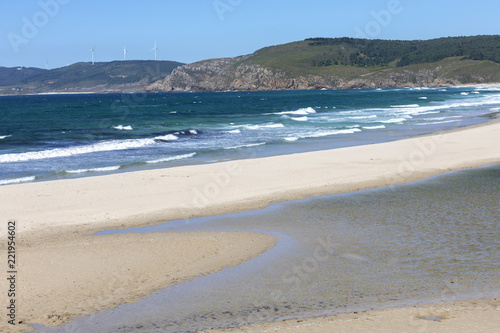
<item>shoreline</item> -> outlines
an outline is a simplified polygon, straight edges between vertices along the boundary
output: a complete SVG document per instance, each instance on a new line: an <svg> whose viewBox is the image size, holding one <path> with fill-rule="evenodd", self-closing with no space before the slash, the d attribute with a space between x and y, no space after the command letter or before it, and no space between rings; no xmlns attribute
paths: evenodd
<svg viewBox="0 0 500 333"><path fill-rule="evenodd" d="M96 94L125 94L146 93L148 94L165 93L169 94L174 93L202 93L209 92L207 93L220 92L230 92L228 91L153 91L144 89L130 92L132 91L82 91L68 92L60 91L20 94L0 94L0 96L33 96L56 95L73 95ZM500 82L492 82L490 83L477 83L453 85L437 86L417 86L395 87L385 87L380 89L393 89L416 88L435 88L439 87L448 88L475 87L487 87L500 88ZM293 91L297 89L281 90L257 90L240 90L243 92L251 92L274 91ZM356 89L369 90L378 89L380 88L335 88L326 90L343 90ZM323 90L321 89L308 89L311 90Z"/></svg>
<svg viewBox="0 0 500 333"><path fill-rule="evenodd" d="M107 229L119 229L153 225L170 221L260 209L276 202L304 199L308 197L342 193L407 183L451 171L484 166L500 163L500 153L494 143L500 142L500 121L498 117L488 122L442 132L382 143L285 155L158 169L38 182L11 184L0 186L0 201L8 204L3 211L4 217L21 221L19 231L29 238L33 235L38 239L57 234L90 234ZM6 227L0 228L0 238L6 234Z"/></svg>
<svg viewBox="0 0 500 333"><path fill-rule="evenodd" d="M272 203L401 184L423 179L446 172L490 165L500 163L500 152L495 144L500 141L500 118L489 122L444 132L384 143L305 153L217 163L150 170L81 178L0 186L0 202L4 202L3 218L19 220L18 243L20 255L32 256L31 261L23 259L27 266L22 270L39 272L48 257L55 263L66 261L67 266L61 269L59 278L67 278L67 271L78 272L92 267L92 260L75 268L72 258L67 255L68 246L81 245L81 250L71 252L77 260L107 253L120 263L120 249L129 248L143 254L147 246L137 240L139 235L131 235L132 239L115 243L107 241L95 248L89 238L83 236L107 229L119 229L158 224L166 221L260 209ZM207 264L202 260L200 269L192 275L183 275L190 259L183 258L174 265L175 270L170 273L173 281L183 281L201 275L208 274L253 258L273 246L276 241L271 236L252 233L238 234L227 235L223 248L238 246L243 239L248 245L237 258L232 258L230 253L220 257L221 248L212 248L211 253L218 258L215 263ZM78 298L80 313L68 311L69 315L59 314L60 308L55 307L55 312L28 319L47 324L61 324L79 316L139 299L157 289L168 287L164 280L161 285L155 283L145 292L138 295L115 295L105 288L99 290L109 299L99 308L83 294ZM222 237L222 233L207 233L202 236L191 233L186 235L188 241L202 237L203 243L186 250L196 260L205 259L204 249L210 246L212 237ZM22 283L38 284L29 294L34 295L45 287L38 273ZM122 267L115 265L112 271L102 273L99 281L110 281ZM75 290L68 287L69 293L58 296L57 301L72 302ZM135 283L140 272L133 273L125 272L126 283ZM159 240L152 243L162 251L167 251L165 242ZM0 228L0 238L6 239L6 223ZM158 262L154 260L147 267L158 267ZM169 232L160 237L173 237ZM139 260L129 267L137 267Z"/></svg>
<svg viewBox="0 0 500 333"><path fill-rule="evenodd" d="M140 165L121 165L111 166L111 168L116 168L116 170L95 173L91 172L85 172L72 174L66 172L65 176L59 176L58 173L48 176L33 175L24 177L0 180L0 186L39 182L45 182L66 179L72 179L94 177L104 176L113 174L126 173L151 170L164 169L193 165L215 164L224 161L234 161L248 159L270 157L294 154L298 154L308 152L322 151L366 145L367 143L357 143L336 147L322 147L314 150L308 149L302 149L295 151L282 152L262 153L258 156L254 153L250 154L249 157L244 157L237 159L224 159L217 161L210 160L193 162L185 164L162 166L152 166L147 163ZM492 111L492 112L478 116L476 121L469 124L461 125L445 131L449 132L459 130L465 128L484 124L500 117L499 111ZM414 133L399 137L392 138L388 141L382 140L378 140L371 143L387 143L412 138L422 137L437 134L443 131L434 132Z"/></svg>

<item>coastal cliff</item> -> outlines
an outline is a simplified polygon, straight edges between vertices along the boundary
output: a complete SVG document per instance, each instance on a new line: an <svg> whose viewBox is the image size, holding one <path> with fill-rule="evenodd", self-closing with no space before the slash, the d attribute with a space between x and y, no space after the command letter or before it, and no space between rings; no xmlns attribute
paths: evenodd
<svg viewBox="0 0 500 333"><path fill-rule="evenodd" d="M332 87L335 83L335 77L331 76L327 76L311 75L294 77L283 71L270 68L266 68L258 64L241 64L241 62L249 57L247 56L242 57L207 60L179 67L163 80L154 83L148 87L148 91L195 91L199 92L204 91L216 91L239 90L251 91L256 90L283 90L306 89L316 89Z"/></svg>
<svg viewBox="0 0 500 333"><path fill-rule="evenodd" d="M421 42L387 41L370 41L345 38L337 39L318 38L261 49L250 55L231 58L211 59L181 66L173 70L171 74L147 87L147 91L155 92L178 91L192 92L240 90L245 91L273 90L379 88L426 86L444 86L496 82L500 82L500 36L479 36L466 38L448 38Z"/></svg>
<svg viewBox="0 0 500 333"><path fill-rule="evenodd" d="M383 72L379 71L363 74L356 78L346 79L339 76L330 74L324 75L294 75L275 69L263 67L257 64L238 64L238 58L227 58L202 61L202 62L185 65L177 68L163 80L158 81L146 88L148 92L166 92L170 91L187 92L231 91L235 90L244 91L289 90L377 88L432 86L450 86L471 83L470 79L464 82L460 76L441 75L447 68L438 64L432 69L417 69L393 70ZM477 83L496 82L487 77L476 76L473 81Z"/></svg>

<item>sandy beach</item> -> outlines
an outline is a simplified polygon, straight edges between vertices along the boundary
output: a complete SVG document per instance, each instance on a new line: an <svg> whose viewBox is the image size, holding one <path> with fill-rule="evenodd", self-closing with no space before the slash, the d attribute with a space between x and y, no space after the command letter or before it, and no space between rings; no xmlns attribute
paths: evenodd
<svg viewBox="0 0 500 333"><path fill-rule="evenodd" d="M17 221L17 247L20 258L19 321L57 325L80 316L111 308L121 303L135 301L157 289L249 260L273 246L277 240L267 235L243 232L97 236L84 236L104 229L133 227L157 224L170 220L206 216L261 208L276 202L405 183L451 171L500 163L500 120L494 120L487 123L451 131L392 142L331 150L236 161L116 174L103 176L1 186L2 220L0 235L4 252L8 219ZM420 331L420 321L414 326L407 320L439 305L428 305L423 307L387 310L335 318L326 323L318 319L286 324L289 332L330 332L332 323L345 325L345 331L364 331L374 319L380 326L380 331ZM454 321L464 331L487 331L498 312L498 300L447 304L456 307L457 320L425 321L427 331L442 331L438 325ZM239 329L246 332L269 330L279 324L268 324L272 326ZM441 311L429 311L424 316L448 317ZM475 330L465 324L472 318L480 328ZM352 322L363 323L356 329L350 329ZM22 325L15 327L21 331L30 328ZM404 317L399 328L394 324ZM316 328L304 328L307 322ZM457 331L453 327L442 330Z"/></svg>

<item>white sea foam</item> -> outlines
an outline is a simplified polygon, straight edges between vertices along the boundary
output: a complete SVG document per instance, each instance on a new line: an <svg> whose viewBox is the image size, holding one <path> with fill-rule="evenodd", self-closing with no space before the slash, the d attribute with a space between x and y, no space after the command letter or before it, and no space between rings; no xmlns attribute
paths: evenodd
<svg viewBox="0 0 500 333"><path fill-rule="evenodd" d="M438 114L442 112L440 111L428 111L424 112L420 112L419 114L421 115L432 114Z"/></svg>
<svg viewBox="0 0 500 333"><path fill-rule="evenodd" d="M466 96L470 95L469 94L468 92L462 92L461 95Z"/></svg>
<svg viewBox="0 0 500 333"><path fill-rule="evenodd" d="M237 134L241 133L241 130L237 129L234 130L226 131L226 133L233 134Z"/></svg>
<svg viewBox="0 0 500 333"><path fill-rule="evenodd" d="M364 129L383 129L387 127L384 125L378 125L376 126L363 126Z"/></svg>
<svg viewBox="0 0 500 333"><path fill-rule="evenodd" d="M304 117L291 117L292 120L296 121L300 121L305 122L303 121L308 121L309 118L306 116L302 116Z"/></svg>
<svg viewBox="0 0 500 333"><path fill-rule="evenodd" d="M409 116L410 117L416 115L435 113L432 111L445 110L463 107L467 107L480 106L488 104L496 104L500 102L500 101L496 100L487 101L486 99L482 101L473 102L455 103L445 104L426 106L420 107L398 108L392 109L399 111L393 115L405 117Z"/></svg>
<svg viewBox="0 0 500 333"><path fill-rule="evenodd" d="M352 129L348 129L342 130L332 131L326 134L328 135L345 134L352 134L357 132L361 132L362 130L358 128L350 128Z"/></svg>
<svg viewBox="0 0 500 333"><path fill-rule="evenodd" d="M71 174L78 174L92 172L106 172L115 171L120 169L120 166L108 166L110 167L91 168L87 169L67 170L64 172Z"/></svg>
<svg viewBox="0 0 500 333"><path fill-rule="evenodd" d="M419 97L420 100L426 100L429 98L425 97Z"/></svg>
<svg viewBox="0 0 500 333"><path fill-rule="evenodd" d="M285 127L283 124L279 123L280 124L275 124L257 125L249 125L243 126L247 129L252 130L257 130L267 128L281 128Z"/></svg>
<svg viewBox="0 0 500 333"><path fill-rule="evenodd" d="M7 135L3 136L0 136L0 140L3 139L8 138L6 137L10 137L13 135Z"/></svg>
<svg viewBox="0 0 500 333"><path fill-rule="evenodd" d="M36 177L34 176L29 176L27 177L18 178L12 179L0 180L0 185L16 184L19 183L32 181L36 179Z"/></svg>
<svg viewBox="0 0 500 333"><path fill-rule="evenodd" d="M352 129L333 130L329 131L320 131L316 133L309 136L309 137L313 138L318 137L322 137L334 135L345 134L352 134L357 132L361 132L361 130L357 128L354 128Z"/></svg>
<svg viewBox="0 0 500 333"><path fill-rule="evenodd" d="M494 95L483 96L476 96L473 98L463 100L459 102L454 102L434 103L430 105L420 106L418 104L400 105L394 105L389 108L376 108L344 111L338 112L332 120L324 119L327 121L343 121L337 117L342 114L346 116L346 120L354 119L359 116L360 117L366 115L366 113L378 115L379 118L386 117L384 118L391 117L387 120L380 121L384 123L400 123L417 115L421 115L439 113L446 110L451 110L461 108L481 107L493 104L497 105L500 104L500 94L492 94ZM323 117L316 117L313 119L318 120Z"/></svg>
<svg viewBox="0 0 500 333"><path fill-rule="evenodd" d="M299 140L299 137L287 137L283 139L286 141L293 142Z"/></svg>
<svg viewBox="0 0 500 333"><path fill-rule="evenodd" d="M500 104L500 95L491 95L486 97L477 97L462 101L461 103L453 103L437 105L421 107L419 109L421 112L437 110L444 110L453 108L468 107L480 106L494 104Z"/></svg>
<svg viewBox="0 0 500 333"><path fill-rule="evenodd" d="M264 142L262 143L246 144L242 145L227 147L223 147L223 149L228 150L234 149L247 148L255 147L265 145L266 143Z"/></svg>
<svg viewBox="0 0 500 333"><path fill-rule="evenodd" d="M352 128L350 129L331 130L325 131L320 131L307 133L302 135L298 136L298 138L295 137L285 138L285 140L290 141L297 141L291 139L316 138L324 137L343 134L352 134L357 132L361 132L361 129L357 128Z"/></svg>
<svg viewBox="0 0 500 333"><path fill-rule="evenodd" d="M273 113L271 114L284 115L288 115L286 114L295 115L307 115L317 113L315 109L311 107L306 107L308 108L303 108L293 111L286 111Z"/></svg>
<svg viewBox="0 0 500 333"><path fill-rule="evenodd" d="M498 87L478 87L476 88L475 89L475 90L480 91L500 91L500 88Z"/></svg>
<svg viewBox="0 0 500 333"><path fill-rule="evenodd" d="M154 140L161 141L173 141L178 140L178 137L172 134L168 134L163 136L158 136L154 138Z"/></svg>
<svg viewBox="0 0 500 333"><path fill-rule="evenodd" d="M20 153L16 153L0 155L0 163L23 162L33 160L37 160L53 158L70 157L70 156L109 151L123 150L143 147L156 144L155 139L142 139L120 140L105 141L89 145L85 145L62 148L58 148L40 151Z"/></svg>
<svg viewBox="0 0 500 333"><path fill-rule="evenodd" d="M193 135L197 135L198 133L196 130L190 129L188 132Z"/></svg>
<svg viewBox="0 0 500 333"><path fill-rule="evenodd" d="M339 115L347 115L351 114L358 113L368 110L374 110L372 109L366 109L364 110L355 110L343 111L336 113Z"/></svg>
<svg viewBox="0 0 500 333"><path fill-rule="evenodd" d="M347 118L355 120L366 119L371 119L379 117L376 115L370 115L368 116L352 116Z"/></svg>
<svg viewBox="0 0 500 333"><path fill-rule="evenodd" d="M119 126L115 126L112 128L119 130L131 131L133 130L132 126L128 125L125 126L121 125L117 125Z"/></svg>
<svg viewBox="0 0 500 333"><path fill-rule="evenodd" d="M392 118L394 119L385 120L381 120L378 122L385 123L389 123L387 124L394 123L401 123L407 120L409 118Z"/></svg>
<svg viewBox="0 0 500 333"><path fill-rule="evenodd" d="M196 155L197 153L195 152L193 153L186 154L180 155L172 156L155 160L147 161L146 163L150 164L154 164L171 161L185 159L190 158Z"/></svg>

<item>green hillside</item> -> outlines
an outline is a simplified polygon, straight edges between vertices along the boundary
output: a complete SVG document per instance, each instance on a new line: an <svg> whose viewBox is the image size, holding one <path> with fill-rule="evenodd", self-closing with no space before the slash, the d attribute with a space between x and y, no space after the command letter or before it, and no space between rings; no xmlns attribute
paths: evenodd
<svg viewBox="0 0 500 333"><path fill-rule="evenodd" d="M39 75L47 71L42 69L36 68L30 68L22 67L12 68L0 67L0 86L9 86L15 84L21 83L22 81L34 76Z"/></svg>
<svg viewBox="0 0 500 333"><path fill-rule="evenodd" d="M171 61L114 61L112 62L100 62L93 64L81 62L68 66L50 70L27 68L0 68L0 87L4 90L0 93L28 93L86 91L97 92L142 90L147 85L170 74L173 70L183 64Z"/></svg>
<svg viewBox="0 0 500 333"><path fill-rule="evenodd" d="M267 47L257 51L244 62L257 64L267 68L277 69L293 75L314 75L331 74L346 78L354 78L369 72L385 69L395 69L413 65L436 63L452 57L456 61L472 60L485 62L482 67L497 68L500 63L500 35L493 36L453 37L421 41L368 40L364 39L342 38L314 38L282 45Z"/></svg>

